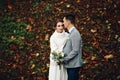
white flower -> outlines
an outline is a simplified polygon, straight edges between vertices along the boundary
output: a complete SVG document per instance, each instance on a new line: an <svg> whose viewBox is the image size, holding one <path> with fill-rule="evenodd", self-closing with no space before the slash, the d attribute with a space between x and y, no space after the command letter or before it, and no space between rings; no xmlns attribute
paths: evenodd
<svg viewBox="0 0 120 80"><path fill-rule="evenodd" d="M55 61L59 62L64 60L64 53L60 51L55 52L57 51L53 51L52 53L51 51L52 57Z"/></svg>

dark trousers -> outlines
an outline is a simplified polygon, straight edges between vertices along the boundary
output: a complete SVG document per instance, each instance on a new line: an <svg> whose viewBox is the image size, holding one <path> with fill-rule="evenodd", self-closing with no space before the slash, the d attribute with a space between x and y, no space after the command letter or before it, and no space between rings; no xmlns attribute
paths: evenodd
<svg viewBox="0 0 120 80"><path fill-rule="evenodd" d="M80 68L67 68L68 78L68 80L79 80L79 72Z"/></svg>

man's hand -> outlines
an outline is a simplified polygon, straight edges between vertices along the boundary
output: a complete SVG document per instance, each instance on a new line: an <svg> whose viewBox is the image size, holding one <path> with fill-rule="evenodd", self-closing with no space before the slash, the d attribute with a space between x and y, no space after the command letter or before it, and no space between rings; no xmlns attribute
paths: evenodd
<svg viewBox="0 0 120 80"><path fill-rule="evenodd" d="M63 60L62 62L57 62L58 65L64 64Z"/></svg>

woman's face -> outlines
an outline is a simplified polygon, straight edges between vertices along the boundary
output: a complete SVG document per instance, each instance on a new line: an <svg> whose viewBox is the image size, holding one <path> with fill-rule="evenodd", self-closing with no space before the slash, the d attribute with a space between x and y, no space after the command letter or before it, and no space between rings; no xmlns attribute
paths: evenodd
<svg viewBox="0 0 120 80"><path fill-rule="evenodd" d="M64 28L63 23L62 22L58 22L56 26L56 31L60 33L63 32Z"/></svg>

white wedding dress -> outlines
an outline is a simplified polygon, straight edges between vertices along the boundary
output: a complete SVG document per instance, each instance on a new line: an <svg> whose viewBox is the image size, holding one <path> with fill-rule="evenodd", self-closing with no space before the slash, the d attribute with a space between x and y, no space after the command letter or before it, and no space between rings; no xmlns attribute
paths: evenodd
<svg viewBox="0 0 120 80"><path fill-rule="evenodd" d="M50 53L50 60L49 75L49 80L67 80L68 75L67 77L67 71L65 67L64 68L64 64L60 65L62 66L60 68L59 65L56 63L57 62L53 60L51 56L52 56ZM50 44L51 52L54 51L62 51L63 47L65 44L68 38L68 34L64 31L62 33L58 33L56 30L51 37L50 40Z"/></svg>

